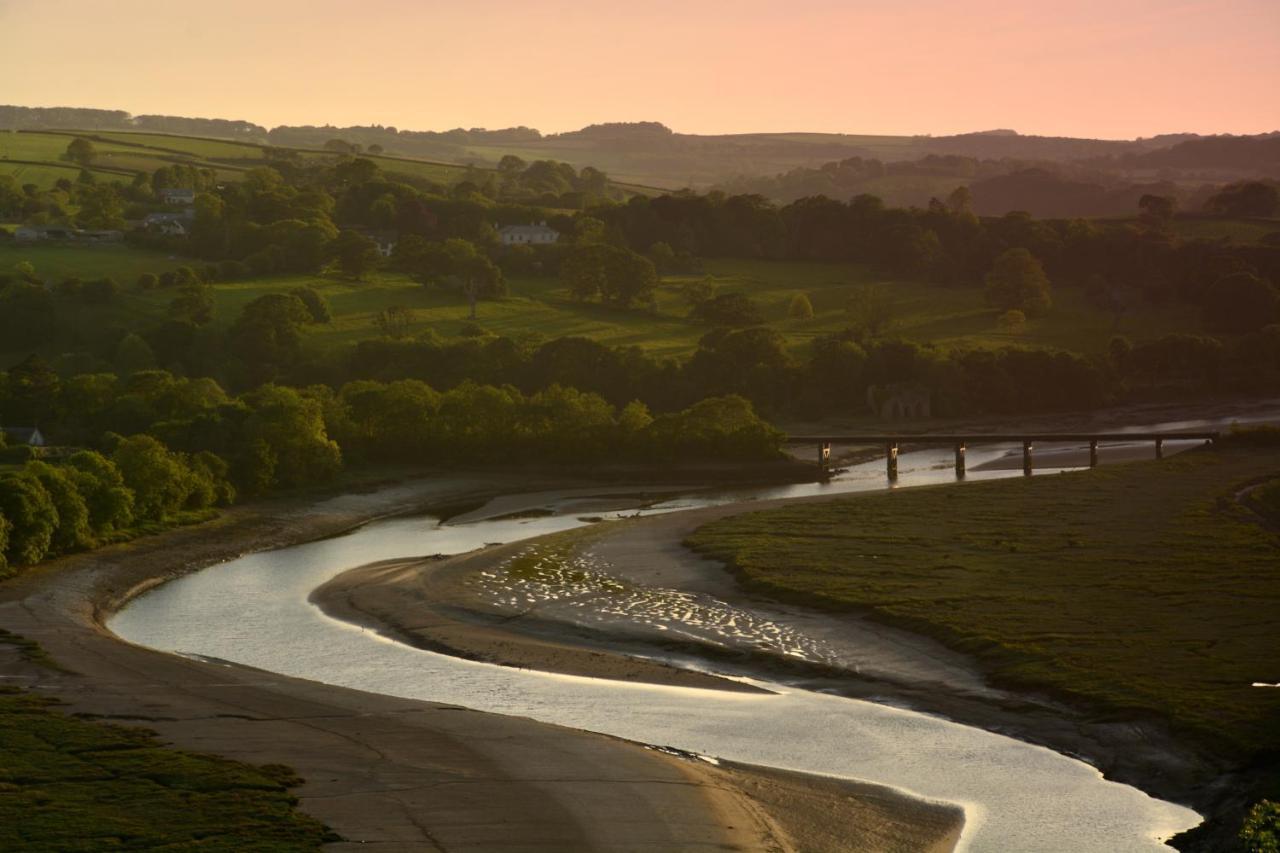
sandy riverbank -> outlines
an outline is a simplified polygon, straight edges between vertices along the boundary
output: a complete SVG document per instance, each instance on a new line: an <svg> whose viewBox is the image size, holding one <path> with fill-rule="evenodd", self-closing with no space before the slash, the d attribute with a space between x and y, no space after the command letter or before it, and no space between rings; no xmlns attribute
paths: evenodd
<svg viewBox="0 0 1280 853"><path fill-rule="evenodd" d="M924 803L875 788L745 767L714 767L619 740L518 719L343 689L237 666L153 652L122 642L101 627L105 617L140 592L172 577L243 554L336 534L376 517L477 500L505 491L540 487L535 481L489 476L423 481L325 500L294 499L236 508L217 521L50 563L0 584L0 626L39 642L68 672L47 669L0 651L0 674L7 683L35 689L65 701L70 712L148 726L180 748L210 752L244 761L289 764L307 781L298 791L300 806L346 838L335 851L375 842L384 850L456 849L515 850L845 850L852 839L857 847L891 850L950 850L963 820L957 809Z"/></svg>
<svg viewBox="0 0 1280 853"><path fill-rule="evenodd" d="M701 595L779 623L794 625L839 652L839 660L816 663L762 651L752 642L735 648L732 638L722 637L714 643L673 642L668 634L645 634L624 619L589 625L566 617L567 610L550 595L543 604L522 599L517 607L477 579L502 575L502 567L524 548L536 547L540 540L485 549L447 560L406 561L363 567L341 575L312 594L313 600L330 613L416 645L512 666L609 678L674 683L670 659L733 675L745 675L914 708L1086 758L1108 776L1166 799L1191 802L1222 770L1211 755L1178 739L1157 721L1100 716L1051 696L1017 693L993 687L974 661L935 642L854 614L829 614L751 596L718 564L698 558L680 544L698 526L730 515L767 509L782 502L761 501L698 509L596 526L588 535L555 534L540 541L554 543L565 563L588 564L626 584ZM467 520L477 520L515 507L510 502L469 512ZM595 610L589 597L581 609Z"/></svg>

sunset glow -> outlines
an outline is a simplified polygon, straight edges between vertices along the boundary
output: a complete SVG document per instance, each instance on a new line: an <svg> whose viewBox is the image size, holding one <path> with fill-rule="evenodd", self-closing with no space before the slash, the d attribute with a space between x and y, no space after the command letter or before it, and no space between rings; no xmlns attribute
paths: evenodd
<svg viewBox="0 0 1280 853"><path fill-rule="evenodd" d="M1086 0L1052 5L979 0L962 4L933 0L892 3L837 0L630 3L553 0L446 3L435 0L370 0L357 4L327 0L231 0L202 8L153 0L2 0L0 68L4 104L81 106L250 120L262 124L379 124L418 129L525 124L551 133L603 121L655 120L691 134L773 131L940 134L1009 127L1024 133L1124 138L1179 131L1253 133L1280 129L1280 3L1273 1Z"/></svg>

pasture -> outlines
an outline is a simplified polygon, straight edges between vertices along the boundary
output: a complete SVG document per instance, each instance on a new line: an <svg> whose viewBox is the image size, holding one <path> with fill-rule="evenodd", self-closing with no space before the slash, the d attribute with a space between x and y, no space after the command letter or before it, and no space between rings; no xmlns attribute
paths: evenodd
<svg viewBox="0 0 1280 853"><path fill-rule="evenodd" d="M850 323L847 305L861 285L878 284L890 294L894 317L887 334L944 347L995 347L1009 345L1055 348L1087 353L1103 353L1113 334L1122 333L1136 340L1200 329L1199 316L1184 306L1150 307L1116 323L1114 317L1092 306L1079 289L1057 288L1053 311L1017 332L1001 329L977 287L949 287L884 279L859 265L710 259L702 275L665 277L657 290L655 309L627 309L575 301L556 278L511 278L508 297L479 303L477 324L489 332L510 337L583 335L611 345L637 346L659 356L685 357L710 328L693 320L683 292L686 284L709 276L719 293L744 293L757 304L767 325L780 333L793 353L801 355L815 338L845 329ZM282 275L215 284L216 326L229 326L246 303L262 295L309 285L330 300L333 322L308 331L308 346L323 350L380 335L375 319L381 310L400 305L415 312L409 335L433 332L447 338L457 335L469 321L467 303L451 290L421 286L402 273L375 271L359 282L332 275ZM164 289L142 291L135 286L140 273L161 273L184 265L201 266L191 259L123 246L26 246L0 243L0 271L8 271L21 261L31 262L39 276L54 284L66 278L114 278L123 288L118 304L75 311L96 327L143 328L162 319L175 292ZM797 292L808 296L816 314L811 320L788 317L789 303Z"/></svg>

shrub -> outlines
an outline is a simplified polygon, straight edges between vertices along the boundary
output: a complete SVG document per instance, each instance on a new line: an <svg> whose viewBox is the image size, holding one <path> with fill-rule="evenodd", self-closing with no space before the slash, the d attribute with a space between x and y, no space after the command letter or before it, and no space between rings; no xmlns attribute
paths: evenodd
<svg viewBox="0 0 1280 853"><path fill-rule="evenodd" d="M1027 319L1026 315L1023 311L1016 309L1010 309L1000 314L997 318L997 325L1003 331L1016 334L1024 331Z"/></svg>
<svg viewBox="0 0 1280 853"><path fill-rule="evenodd" d="M155 289L159 284L159 278L156 274L150 273L143 273L138 277L137 284L138 289L143 290L148 290Z"/></svg>
<svg viewBox="0 0 1280 853"><path fill-rule="evenodd" d="M812 319L814 316L814 310L810 300L806 294L802 293L797 293L791 298L788 309L788 316L794 319Z"/></svg>

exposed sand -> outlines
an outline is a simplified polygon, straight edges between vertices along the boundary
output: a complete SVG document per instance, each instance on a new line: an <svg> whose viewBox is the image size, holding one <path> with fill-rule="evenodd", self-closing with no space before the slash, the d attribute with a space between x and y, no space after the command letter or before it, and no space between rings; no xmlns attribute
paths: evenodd
<svg viewBox="0 0 1280 853"><path fill-rule="evenodd" d="M735 514L765 510L784 501L760 501L677 512L602 525L574 542L568 558L587 555L626 583L696 592L803 627L804 631L836 644L861 664L857 667L817 666L744 648L735 658L720 648L656 641L608 626L590 631L526 604L514 611L480 595L472 579L497 567L529 542L487 548L445 560L398 561L364 567L342 574L313 593L312 600L334 615L423 647L517 667L618 679L728 688L740 685L666 665L663 660L697 661L708 670L789 682L911 707L1088 758L1107 775L1164 798L1189 802L1223 770L1209 753L1179 740L1156 721L1101 717L1051 696L1008 691L991 685L976 662L935 642L856 614L828 614L750 595L719 564L699 558L681 544L700 525ZM513 510L520 502L513 500L470 512L470 521ZM823 496L785 501L790 503L831 500Z"/></svg>
<svg viewBox="0 0 1280 853"><path fill-rule="evenodd" d="M767 850L771 851L950 850L963 821L956 809L916 801L881 789L748 767L717 767L606 737L508 717L344 689L232 665L164 654L124 643L102 628L103 619L137 593L174 576L244 553L332 535L377 516L469 500L520 487L498 475L410 483L389 491L322 501L294 499L236 508L215 522L49 563L0 585L0 626L39 642L68 672L51 671L23 660L9 647L0 645L0 675L6 683L31 687L64 700L69 712L146 725L177 746L257 763L288 763L307 781L298 791L301 806L347 839L330 847L338 851L376 843L379 850Z"/></svg>

